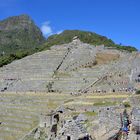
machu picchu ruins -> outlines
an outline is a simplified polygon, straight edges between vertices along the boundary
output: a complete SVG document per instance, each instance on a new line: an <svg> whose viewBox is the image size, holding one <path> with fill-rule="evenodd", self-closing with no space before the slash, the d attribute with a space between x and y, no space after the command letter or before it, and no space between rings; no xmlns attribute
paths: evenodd
<svg viewBox="0 0 140 140"><path fill-rule="evenodd" d="M22 15L20 16L11 17L6 20L0 21L0 104L0 140L140 140L140 52L130 46L123 46L116 44L108 38L99 35L95 33L76 30L67 30L59 34L53 35L45 39L40 30L27 15ZM18 48L10 50L10 45L12 42ZM13 32L19 33L14 36ZM5 45L9 50L5 50ZM95 39L97 42L94 44ZM1 33L5 35L4 37Z"/></svg>
<svg viewBox="0 0 140 140"><path fill-rule="evenodd" d="M43 92L50 91L67 93L76 94L80 94L90 92L103 92L101 93L110 92L135 92L138 87L138 84L140 80L139 65L140 56L138 52L131 53L118 51L119 50L113 50L100 46L92 46L88 44L83 43L78 39L74 39L72 43L56 46L52 46L51 49L46 51L37 53L14 62L5 66L0 69L1 81L0 86L1 92L9 91L20 92L24 92L33 91L37 92L39 91ZM104 57L109 56L104 61Z"/></svg>

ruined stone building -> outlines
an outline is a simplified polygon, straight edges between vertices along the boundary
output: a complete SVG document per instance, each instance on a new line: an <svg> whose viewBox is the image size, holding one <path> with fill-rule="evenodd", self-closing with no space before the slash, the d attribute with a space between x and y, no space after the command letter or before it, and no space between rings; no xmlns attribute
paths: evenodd
<svg viewBox="0 0 140 140"><path fill-rule="evenodd" d="M89 134L88 134L86 130L80 122L76 120L67 120L63 127L61 128L63 129L60 129L57 140L90 140L92 139Z"/></svg>
<svg viewBox="0 0 140 140"><path fill-rule="evenodd" d="M52 111L48 114L41 114L40 117L40 126L41 128L45 128L45 133L46 133L48 137L47 140L92 140L91 136L88 133L81 123L81 121L77 116L77 119L69 118L69 120L66 116L67 113L61 108L62 109L58 108L60 109L56 109L56 111Z"/></svg>

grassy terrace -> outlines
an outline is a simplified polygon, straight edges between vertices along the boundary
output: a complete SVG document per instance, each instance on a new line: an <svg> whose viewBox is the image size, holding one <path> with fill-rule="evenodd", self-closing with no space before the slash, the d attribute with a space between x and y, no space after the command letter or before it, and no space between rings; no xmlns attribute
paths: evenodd
<svg viewBox="0 0 140 140"><path fill-rule="evenodd" d="M17 140L21 137L28 133L31 130L38 125L39 119L39 114L42 113L46 113L51 110L55 109L58 106L62 104L63 104L68 107L75 108L78 110L72 112L71 115L77 115L81 113L82 113L90 117L98 115L97 114L97 112L91 111L79 110L76 107L82 108L87 106L90 107L97 106L95 107L102 106L109 106L119 104L124 100L130 97L130 96L126 94L122 94L114 95L113 94L99 95L91 94L79 96L72 96L67 94L49 93L33 93L29 92L27 93L0 93L0 123L1 121L0 130L0 138L3 140ZM136 95L139 97L140 95Z"/></svg>
<svg viewBox="0 0 140 140"><path fill-rule="evenodd" d="M31 93L27 92L29 93L18 93L20 94L14 93L0 93L0 122L2 122L0 126L0 138L3 140L17 140L23 136L27 133L32 129L38 125L39 118L39 114L43 112L47 112L51 109L54 109L61 104L67 99L68 99L69 95L64 95L54 94L35 93Z"/></svg>
<svg viewBox="0 0 140 140"><path fill-rule="evenodd" d="M116 95L110 94L100 95L94 94L90 94L88 95L84 95L76 97L75 98L73 101L71 98L71 101L65 103L65 105L78 105L87 106L85 105L90 106L110 106L120 104L124 99L125 101L125 99L130 97L130 95L126 94L120 94Z"/></svg>

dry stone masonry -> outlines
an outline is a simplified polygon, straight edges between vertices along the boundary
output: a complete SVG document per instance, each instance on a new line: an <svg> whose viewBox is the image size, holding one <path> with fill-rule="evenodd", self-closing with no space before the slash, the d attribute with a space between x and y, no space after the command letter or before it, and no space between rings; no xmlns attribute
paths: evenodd
<svg viewBox="0 0 140 140"><path fill-rule="evenodd" d="M67 113L71 110L64 109L66 110L60 109L60 110L52 111L48 114L41 114L40 121L40 127L45 129L46 136L46 140L93 140L89 133L88 133L86 129L83 125L82 122L86 121L82 119L79 119L82 117L78 116L80 117L66 119L68 114ZM37 131L35 133L35 137L38 138L39 138L40 131ZM37 129L39 130L39 128Z"/></svg>

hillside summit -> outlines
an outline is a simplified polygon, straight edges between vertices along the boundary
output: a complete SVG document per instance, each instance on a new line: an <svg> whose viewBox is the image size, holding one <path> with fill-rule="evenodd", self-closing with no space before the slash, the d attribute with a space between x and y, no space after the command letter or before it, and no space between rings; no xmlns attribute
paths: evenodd
<svg viewBox="0 0 140 140"><path fill-rule="evenodd" d="M124 51L124 52L114 49L107 48L103 45L98 46L94 46L81 42L76 36L71 43L60 45L53 46L48 50L40 52L16 61L10 64L5 66L0 69L0 89L2 92L11 91L19 92L26 91L58 92L63 93L80 94L90 92L97 92L101 93L110 92L131 92L135 91L139 88L138 84L140 80L140 75L139 71L140 67L140 54L137 52L131 53Z"/></svg>

